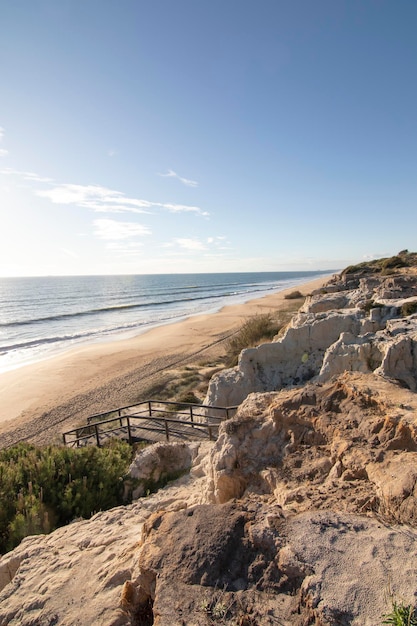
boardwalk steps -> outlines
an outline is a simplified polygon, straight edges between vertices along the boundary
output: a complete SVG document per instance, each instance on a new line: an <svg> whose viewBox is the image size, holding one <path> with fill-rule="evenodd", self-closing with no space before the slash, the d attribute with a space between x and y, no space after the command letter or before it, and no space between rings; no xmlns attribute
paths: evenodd
<svg viewBox="0 0 417 626"><path fill-rule="evenodd" d="M176 441L208 439L213 440L217 438L218 428L221 422L231 417L235 414L237 407L222 407L188 403L179 403L155 400L146 400L134 405L127 406L91 416L87 420L87 424L63 433L63 441L66 446L77 447L88 445L102 446L106 441L113 437L125 439L130 443L141 441L155 442L160 441Z"/></svg>

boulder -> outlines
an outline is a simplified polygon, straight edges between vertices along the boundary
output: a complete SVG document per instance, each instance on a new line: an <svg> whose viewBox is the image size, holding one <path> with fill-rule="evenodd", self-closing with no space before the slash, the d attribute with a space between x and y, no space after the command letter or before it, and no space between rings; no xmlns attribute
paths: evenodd
<svg viewBox="0 0 417 626"><path fill-rule="evenodd" d="M156 443L147 447L136 455L129 468L129 474L133 480L134 487L132 495L134 500L146 494L148 490L154 490L158 484L165 483L170 479L177 478L181 474L190 470L192 462L192 451L191 446L184 443Z"/></svg>

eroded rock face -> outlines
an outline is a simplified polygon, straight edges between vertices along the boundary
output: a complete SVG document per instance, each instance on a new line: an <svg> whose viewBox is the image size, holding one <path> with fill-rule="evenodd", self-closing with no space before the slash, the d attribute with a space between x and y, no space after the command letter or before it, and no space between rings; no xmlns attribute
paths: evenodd
<svg viewBox="0 0 417 626"><path fill-rule="evenodd" d="M411 602L416 583L417 531L387 528L377 520L329 511L304 513L286 518L281 508L271 501L252 497L229 504L196 507L191 511L172 513L158 513L147 522L142 545L137 554L137 568L127 586L136 603L131 605L131 623L142 619L147 607L152 606L152 623L159 626L217 623L260 625L306 626L312 624L319 626L369 626L381 623L383 614L391 608L387 605L388 579L392 585L390 592ZM407 563L402 559L408 553Z"/></svg>
<svg viewBox="0 0 417 626"><path fill-rule="evenodd" d="M403 305L417 300L417 276L359 277L354 275L342 275L333 279L325 288L307 298L305 304L293 318L284 336L275 341L242 351L237 368L217 373L210 383L205 403L223 406L240 404L251 392L266 392L304 383L317 377L321 382L345 371L374 372L379 375L398 380L412 390L417 390L417 315L400 316Z"/></svg>
<svg viewBox="0 0 417 626"><path fill-rule="evenodd" d="M300 389L264 394L251 394L240 407L235 417L221 426L219 437L211 453L207 467L207 500L213 502L225 502L232 498L239 498L251 493L273 494L275 501L286 510L294 513L324 507L360 513L391 510L403 522L416 522L417 489L415 485L417 454L417 400L414 393L371 375L365 376L355 373L346 373L337 379L323 384L309 384Z"/></svg>
<svg viewBox="0 0 417 626"><path fill-rule="evenodd" d="M411 391L377 377L354 372L324 383L309 383L302 388L250 395L235 416L222 425L217 443L199 445L190 474L152 496L64 527L46 536L30 537L0 560L0 624L10 626L94 624L105 626L172 626L220 623L272 626L278 623L288 626L375 626L390 609L389 593L412 604L417 593L417 530L397 523L417 525L417 396Z"/></svg>

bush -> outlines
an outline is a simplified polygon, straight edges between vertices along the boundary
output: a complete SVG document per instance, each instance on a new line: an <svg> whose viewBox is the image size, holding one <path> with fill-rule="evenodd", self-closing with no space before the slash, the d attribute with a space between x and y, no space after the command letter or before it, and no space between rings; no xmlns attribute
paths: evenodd
<svg viewBox="0 0 417 626"><path fill-rule="evenodd" d="M404 317L417 313L417 301L411 301L413 302L408 302L403 304L401 308L401 315Z"/></svg>
<svg viewBox="0 0 417 626"><path fill-rule="evenodd" d="M382 261L382 270L384 270L396 268L406 267L409 265L405 259L401 257L397 256L393 256L395 257L388 258Z"/></svg>
<svg viewBox="0 0 417 626"><path fill-rule="evenodd" d="M226 359L228 367L232 367L237 364L239 353L246 348L256 346L263 340L267 341L272 339L279 330L279 324L274 320L270 314L263 314L254 316L248 319L241 328L227 343L226 347L227 353Z"/></svg>
<svg viewBox="0 0 417 626"><path fill-rule="evenodd" d="M284 299L299 299L304 297L302 293L298 290L296 290L284 296Z"/></svg>
<svg viewBox="0 0 417 626"><path fill-rule="evenodd" d="M371 309L378 308L383 308L384 305L375 301L371 299L367 300L360 305L361 310L368 314L369 313Z"/></svg>
<svg viewBox="0 0 417 626"><path fill-rule="evenodd" d="M132 450L128 444L114 439L108 446L101 448L91 446L77 449L54 446L38 448L30 444L22 443L0 451L0 553L13 549L24 537L30 534L46 533L79 517L88 518L96 512L116 506L123 503L123 481L132 458Z"/></svg>

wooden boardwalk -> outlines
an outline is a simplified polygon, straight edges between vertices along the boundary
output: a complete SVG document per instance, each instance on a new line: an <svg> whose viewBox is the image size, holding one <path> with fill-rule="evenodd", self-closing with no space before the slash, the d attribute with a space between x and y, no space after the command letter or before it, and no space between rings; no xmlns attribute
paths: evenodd
<svg viewBox="0 0 417 626"><path fill-rule="evenodd" d="M63 433L63 440L65 445L71 447L78 447L88 445L102 446L105 442L114 437L125 439L130 443L141 441L156 442L160 441L211 440L217 439L219 424L235 414L237 407L226 407L210 406L199 404L166 402L155 400L148 400L143 402L92 416L87 420L87 424Z"/></svg>

